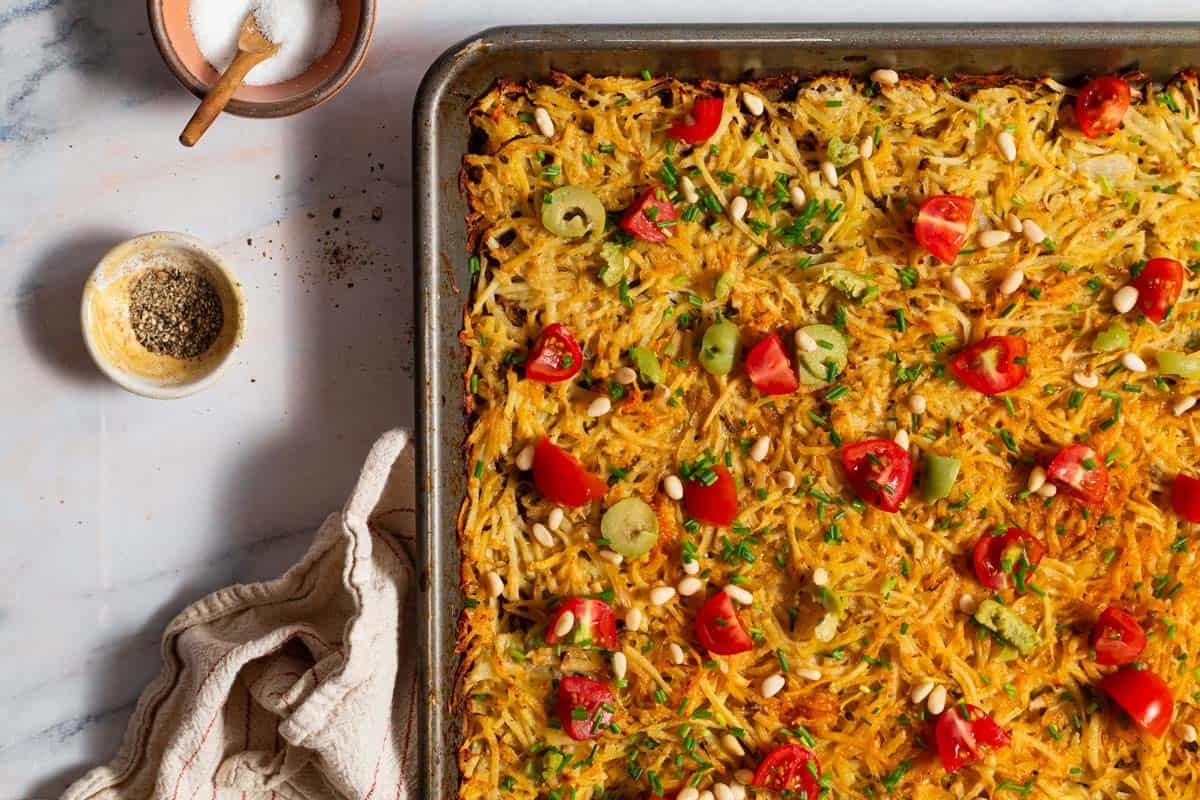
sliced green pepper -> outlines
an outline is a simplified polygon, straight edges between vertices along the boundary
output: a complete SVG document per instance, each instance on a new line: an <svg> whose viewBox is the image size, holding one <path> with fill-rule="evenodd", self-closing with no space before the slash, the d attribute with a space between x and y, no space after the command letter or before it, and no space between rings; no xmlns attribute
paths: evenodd
<svg viewBox="0 0 1200 800"><path fill-rule="evenodd" d="M624 276L627 268L627 257L622 246L614 242L607 242L601 246L601 256L607 264L599 274L601 282L608 287L615 287Z"/></svg>
<svg viewBox="0 0 1200 800"><path fill-rule="evenodd" d="M700 360L703 368L712 375L725 375L731 372L736 358L739 341L739 331L736 325L726 320L720 320L709 327L703 335L701 346Z"/></svg>
<svg viewBox="0 0 1200 800"><path fill-rule="evenodd" d="M868 302L879 294L880 289L874 282L863 276L842 268L831 267L823 271L821 279L851 299L855 300L861 304Z"/></svg>
<svg viewBox="0 0 1200 800"><path fill-rule="evenodd" d="M664 371L657 356L650 350L640 347L631 347L628 354L643 381L649 384L657 384L662 382L664 378Z"/></svg>
<svg viewBox="0 0 1200 800"><path fill-rule="evenodd" d="M1109 352L1128 349L1130 342L1130 338L1127 331L1121 323L1114 323L1097 334L1094 341L1094 349L1098 351Z"/></svg>
<svg viewBox="0 0 1200 800"><path fill-rule="evenodd" d="M958 476L961 464L960 460L955 457L928 453L923 456L923 467L921 487L923 498L928 502L934 502L948 496Z"/></svg>
<svg viewBox="0 0 1200 800"><path fill-rule="evenodd" d="M814 386L825 384L838 375L845 369L847 362L847 348L845 339L841 333L831 326L822 324L815 324L802 328L818 345L816 350L798 353L798 376L802 384Z"/></svg>
<svg viewBox="0 0 1200 800"><path fill-rule="evenodd" d="M827 148L827 158L836 167L841 168L849 165L858 160L860 154L857 147L851 143L842 142L839 138L835 137L829 141Z"/></svg>
<svg viewBox="0 0 1200 800"><path fill-rule="evenodd" d="M606 221L606 212L603 204L593 192L584 187L569 185L560 187L544 196L542 208L542 221L544 226L554 234L567 238L577 238L589 233L596 236L603 232Z"/></svg>
<svg viewBox="0 0 1200 800"><path fill-rule="evenodd" d="M714 297L718 300L724 300L730 293L734 284L734 276L732 272L728 271L724 271L718 277L714 284Z"/></svg>
<svg viewBox="0 0 1200 800"><path fill-rule="evenodd" d="M1156 359L1159 372L1165 375L1177 376L1189 380L1195 380L1200 379L1200 355L1190 355L1175 351L1164 350L1156 352Z"/></svg>
<svg viewBox="0 0 1200 800"><path fill-rule="evenodd" d="M601 533L611 549L628 558L640 557L649 551L659 539L659 527L657 517L652 508L643 500L637 497L626 497L605 510L601 520Z"/></svg>
<svg viewBox="0 0 1200 800"><path fill-rule="evenodd" d="M989 598L980 603L974 615L976 622L995 633L1012 645L1023 655L1028 655L1041 643L1036 630L1015 612Z"/></svg>

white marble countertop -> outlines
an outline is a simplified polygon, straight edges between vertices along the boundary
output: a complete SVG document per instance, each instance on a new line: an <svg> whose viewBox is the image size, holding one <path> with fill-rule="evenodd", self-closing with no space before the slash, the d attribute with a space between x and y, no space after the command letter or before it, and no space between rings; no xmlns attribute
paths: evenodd
<svg viewBox="0 0 1200 800"><path fill-rule="evenodd" d="M181 606L222 585L274 576L300 555L319 520L339 505L370 442L383 428L413 423L413 339L409 186L410 110L414 91L427 65L449 44L486 26L519 22L963 20L963 5L929 0L798 6L789 0L737 5L715 0L559 0L553 4L524 0L384 0L372 50L360 75L336 100L300 117L275 122L221 118L198 149L186 152L175 139L196 102L171 79L151 42L141 0L0 0L0 376L0 710L0 800L54 796L87 766L111 757L139 691L159 669L158 631ZM221 383L197 397L168 402L139 399L106 382L90 362L79 334L78 305L83 279L101 254L121 238L155 229L187 231L218 247L241 271L249 307L248 342ZM1199 20L1195 0L1009 0L971 13L972 20Z"/></svg>

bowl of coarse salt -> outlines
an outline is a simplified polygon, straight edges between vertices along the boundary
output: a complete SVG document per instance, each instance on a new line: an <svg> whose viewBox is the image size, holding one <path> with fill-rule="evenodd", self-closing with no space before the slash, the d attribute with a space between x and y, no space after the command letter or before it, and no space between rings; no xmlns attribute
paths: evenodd
<svg viewBox="0 0 1200 800"><path fill-rule="evenodd" d="M163 58L178 80L197 97L203 98L235 56L238 34L247 15L253 13L261 31L279 46L277 52L252 70L224 110L246 117L280 117L297 113L330 99L348 83L361 66L373 32L377 0L147 0L152 34Z"/></svg>

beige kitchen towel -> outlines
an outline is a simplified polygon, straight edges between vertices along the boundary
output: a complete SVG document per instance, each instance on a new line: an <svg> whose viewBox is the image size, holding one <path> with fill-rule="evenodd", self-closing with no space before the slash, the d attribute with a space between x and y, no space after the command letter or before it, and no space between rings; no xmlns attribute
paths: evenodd
<svg viewBox="0 0 1200 800"><path fill-rule="evenodd" d="M412 609L413 566L403 540L368 524L406 441L405 432L392 430L375 443L345 509L324 521L304 559L275 581L221 589L184 610L168 626L161 641L164 669L140 697L116 760L93 770L67 790L62 800L396 800L412 793L405 780L413 774L415 632L400 628Z"/></svg>

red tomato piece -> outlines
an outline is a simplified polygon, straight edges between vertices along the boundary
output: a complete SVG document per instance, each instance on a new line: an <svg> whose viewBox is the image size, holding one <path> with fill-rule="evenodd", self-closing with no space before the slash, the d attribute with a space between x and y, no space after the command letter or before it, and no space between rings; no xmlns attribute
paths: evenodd
<svg viewBox="0 0 1200 800"><path fill-rule="evenodd" d="M984 533L976 543L973 560L976 576L983 585L996 590L1007 588L1010 584L1010 575L1015 580L1018 588L1023 590L1024 584L1043 557L1045 549L1041 541L1027 532L1017 528L1009 528L1002 535Z"/></svg>
<svg viewBox="0 0 1200 800"><path fill-rule="evenodd" d="M1100 505L1107 495L1109 477L1107 468L1104 463L1091 448L1079 443L1065 448L1056 455L1047 467L1047 476L1073 497L1088 505Z"/></svg>
<svg viewBox="0 0 1200 800"><path fill-rule="evenodd" d="M684 481L684 506L689 516L703 523L720 527L726 527L732 523L738 512L737 489L731 474L724 465L713 465L701 475L694 476ZM705 478L715 476L711 483L704 483Z"/></svg>
<svg viewBox="0 0 1200 800"><path fill-rule="evenodd" d="M1173 714L1173 699L1169 686L1156 674L1148 670L1140 670L1130 666L1126 666L1102 679L1097 686L1105 692L1128 714L1139 727L1156 737L1160 737L1168 730Z"/></svg>
<svg viewBox="0 0 1200 800"><path fill-rule="evenodd" d="M746 358L746 370L752 382L759 391L771 395L785 394L793 392L799 387L799 381L781 337L777 334L772 334L763 339L750 350Z"/></svg>
<svg viewBox="0 0 1200 800"><path fill-rule="evenodd" d="M568 329L560 323L554 323L544 328L535 341L526 361L525 368L525 376L529 379L540 382L549 383L564 381L572 377L581 370L583 359L582 350Z"/></svg>
<svg viewBox="0 0 1200 800"><path fill-rule="evenodd" d="M689 113L674 123L668 131L668 136L692 144L699 144L707 141L718 131L723 114L724 98L701 97L695 100Z"/></svg>
<svg viewBox="0 0 1200 800"><path fill-rule="evenodd" d="M1171 497L1172 507L1176 514L1193 523L1200 523L1200 479L1193 478L1183 474L1178 474L1172 484Z"/></svg>
<svg viewBox="0 0 1200 800"><path fill-rule="evenodd" d="M982 760L985 750L1002 748L1009 744L1010 736L984 712L976 706L965 704L950 706L936 718L934 725L937 750L946 771L952 773L962 766ZM967 716L962 715L965 707Z"/></svg>
<svg viewBox="0 0 1200 800"><path fill-rule="evenodd" d="M995 395L1014 388L1024 381L1028 372L1026 363L1028 344L1022 336L989 336L957 353L950 361L950 367L956 378L968 386L986 395Z"/></svg>
<svg viewBox="0 0 1200 800"><path fill-rule="evenodd" d="M731 655L752 650L754 641L740 619L732 600L726 592L722 591L710 597L700 609L695 619L695 632L698 640L708 653L722 655Z"/></svg>
<svg viewBox="0 0 1200 800"><path fill-rule="evenodd" d="M576 676L566 676L560 679L555 710L564 731L571 738L578 741L592 739L611 724L613 717L613 695L611 689L604 683L589 678Z"/></svg>
<svg viewBox="0 0 1200 800"><path fill-rule="evenodd" d="M1137 306L1147 319L1157 324L1165 319L1170 309L1179 299L1185 278L1184 267L1179 261L1168 258L1155 258L1148 261L1132 283L1138 290Z"/></svg>
<svg viewBox="0 0 1200 800"><path fill-rule="evenodd" d="M920 245L943 263L952 264L966 241L969 224L975 208L975 201L970 198L953 195L938 195L926 199L920 206L914 228L914 235Z"/></svg>
<svg viewBox="0 0 1200 800"><path fill-rule="evenodd" d="M563 506L578 507L605 495L608 487L605 481L587 472L578 459L552 443L548 437L543 436L536 445L532 469L534 484L541 494L551 501Z"/></svg>
<svg viewBox="0 0 1200 800"><path fill-rule="evenodd" d="M850 483L862 500L882 510L890 512L897 511L910 492L913 478L913 461L908 451L889 439L869 439L842 447L841 456L842 462Z"/></svg>
<svg viewBox="0 0 1200 800"><path fill-rule="evenodd" d="M1120 126L1131 100L1131 90L1128 82L1120 78L1105 76L1091 81L1082 88L1077 97L1075 106L1077 120L1080 130L1087 138L1094 139L1101 135L1115 132Z"/></svg>
<svg viewBox="0 0 1200 800"><path fill-rule="evenodd" d="M1100 615L1091 633L1090 644L1095 653L1096 663L1104 665L1123 665L1135 662L1145 648L1147 643L1146 634L1134 616L1124 610L1114 607L1108 607Z"/></svg>
<svg viewBox="0 0 1200 800"><path fill-rule="evenodd" d="M557 644L565 639L571 644L582 647L596 647L608 650L615 650L617 643L616 618L613 609L603 600L577 597L565 600L558 607L548 623L545 641L549 644ZM569 612L574 620L574 625L563 637L555 633L559 622Z"/></svg>
<svg viewBox="0 0 1200 800"><path fill-rule="evenodd" d="M668 193L662 185L655 185L644 191L622 215L619 225L624 231L641 240L653 243L666 243L672 229L671 225L663 225L677 220L676 210L668 199Z"/></svg>
<svg viewBox="0 0 1200 800"><path fill-rule="evenodd" d="M813 751L799 744L789 744L775 747L760 763L755 772L752 787L778 792L788 792L786 796L800 800L817 800L820 794L820 766L817 757Z"/></svg>

